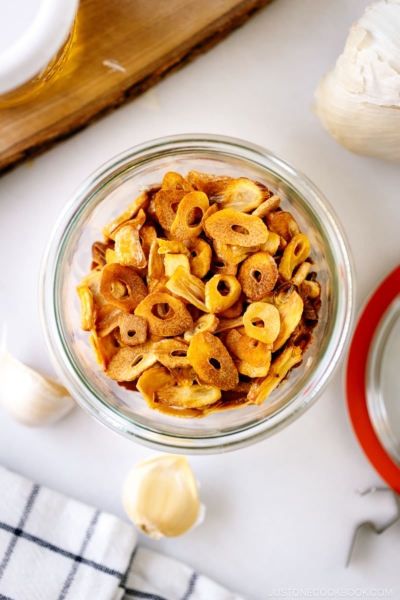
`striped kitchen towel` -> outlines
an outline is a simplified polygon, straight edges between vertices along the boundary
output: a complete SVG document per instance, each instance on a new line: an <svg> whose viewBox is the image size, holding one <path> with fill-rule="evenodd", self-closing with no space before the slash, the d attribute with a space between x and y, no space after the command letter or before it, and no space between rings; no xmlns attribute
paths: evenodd
<svg viewBox="0 0 400 600"><path fill-rule="evenodd" d="M115 517L33 483L22 477L0 467L0 600L128 600L133 598L152 600L243 600L238 596L231 593L202 575L198 574L186 565L162 555L137 546L137 532L132 526Z"/></svg>

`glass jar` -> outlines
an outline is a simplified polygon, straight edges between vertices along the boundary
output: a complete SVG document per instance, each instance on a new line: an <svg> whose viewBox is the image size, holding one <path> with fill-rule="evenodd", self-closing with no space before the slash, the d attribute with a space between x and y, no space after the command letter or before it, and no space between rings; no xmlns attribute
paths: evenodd
<svg viewBox="0 0 400 600"><path fill-rule="evenodd" d="M353 310L353 282L351 262L342 230L330 206L311 182L288 163L263 148L236 139L207 135L185 135L154 140L129 150L103 166L80 187L65 207L52 232L42 264L40 302L43 328L50 354L60 378L80 405L106 426L133 440L161 450L190 453L216 453L249 445L278 431L303 413L316 399L331 375L348 342ZM261 405L214 413L202 419L180 419L152 411L139 393L127 390L108 378L97 365L88 341L88 333L80 330L80 308L75 287L88 272L91 262L91 245L100 238L103 226L122 212L144 186L160 182L167 171L176 171L185 174L192 169L220 175L245 176L264 183L281 198L283 208L293 213L302 231L310 238L315 269L322 287L322 305L312 344L305 355L302 365L291 372L290 378Z"/></svg>
<svg viewBox="0 0 400 600"><path fill-rule="evenodd" d="M14 0L3 12L0 17L0 108L12 106L22 103L38 93L48 81L54 78L60 71L67 58L75 37L76 26L75 19L79 0L28 0Z"/></svg>

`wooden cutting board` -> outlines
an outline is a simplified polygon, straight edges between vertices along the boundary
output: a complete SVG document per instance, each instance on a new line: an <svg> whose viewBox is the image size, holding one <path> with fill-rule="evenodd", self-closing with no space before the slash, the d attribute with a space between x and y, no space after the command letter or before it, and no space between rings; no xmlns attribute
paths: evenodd
<svg viewBox="0 0 400 600"><path fill-rule="evenodd" d="M77 37L67 62L57 80L46 86L37 97L22 105L0 110L0 174L26 159L40 153L148 89L166 75L182 66L224 38L230 31L244 22L256 11L272 0L81 0L77 23Z"/></svg>

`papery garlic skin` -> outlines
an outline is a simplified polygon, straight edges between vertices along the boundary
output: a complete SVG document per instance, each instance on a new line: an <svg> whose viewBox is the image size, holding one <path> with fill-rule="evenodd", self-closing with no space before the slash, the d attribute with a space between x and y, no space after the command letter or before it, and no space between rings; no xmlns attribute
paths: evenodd
<svg viewBox="0 0 400 600"><path fill-rule="evenodd" d="M47 426L55 423L68 414L76 405L74 401L64 387L40 374L13 357L3 348L0 352L0 403L14 419L25 425L32 426Z"/></svg>
<svg viewBox="0 0 400 600"><path fill-rule="evenodd" d="M123 503L128 516L141 531L152 538L157 539L164 537L175 537L183 534L193 527L198 518L200 510L200 503L197 485L194 475L186 458L182 456L170 455L163 455L137 464L127 477L124 483L123 492Z"/></svg>
<svg viewBox="0 0 400 600"><path fill-rule="evenodd" d="M400 159L400 0L381 0L366 9L364 15L350 29L343 54L339 58L334 68L325 75L316 91L316 112L323 125L341 145L358 154L376 157L399 163Z"/></svg>

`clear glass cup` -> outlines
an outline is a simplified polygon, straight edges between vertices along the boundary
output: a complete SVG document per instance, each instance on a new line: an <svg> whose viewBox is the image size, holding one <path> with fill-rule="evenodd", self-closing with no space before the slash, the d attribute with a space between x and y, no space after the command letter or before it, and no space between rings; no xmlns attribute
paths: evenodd
<svg viewBox="0 0 400 600"><path fill-rule="evenodd" d="M60 73L69 55L76 36L76 17L79 0L32 0L28 3L24 0L15 0L10 6L2 9L0 20L0 109L12 107L29 100L41 91L50 80L55 81Z"/></svg>
<svg viewBox="0 0 400 600"><path fill-rule="evenodd" d="M99 169L77 191L65 207L52 232L42 264L40 301L43 329L52 360L61 379L77 402L103 424L133 440L160 450L189 453L215 453L246 446L277 432L303 413L316 399L331 375L346 346L350 333L354 301L352 269L347 244L337 219L328 203L310 181L287 162L262 148L240 140L209 135L184 135L155 140L128 150ZM318 279L322 286L322 304L319 323L314 331L314 339L300 367L293 370L288 381L272 393L262 406L250 406L212 414L202 419L180 419L152 411L139 393L127 390L108 378L97 365L88 341L89 334L80 329L80 308L75 288L90 268L92 243L100 239L103 226L120 213L140 192L142 187L159 182L167 171L175 171L185 174L192 169L221 175L246 176L264 183L282 198L282 206L294 214L302 231L309 236Z"/></svg>

